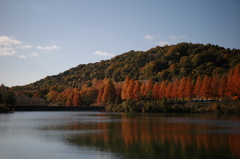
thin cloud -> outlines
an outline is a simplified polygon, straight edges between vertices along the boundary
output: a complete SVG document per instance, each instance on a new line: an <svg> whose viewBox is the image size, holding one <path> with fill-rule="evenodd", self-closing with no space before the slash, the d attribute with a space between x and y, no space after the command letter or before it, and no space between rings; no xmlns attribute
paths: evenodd
<svg viewBox="0 0 240 159"><path fill-rule="evenodd" d="M107 52L97 51L93 53L96 55L103 56L114 56L114 54L111 54Z"/></svg>
<svg viewBox="0 0 240 159"><path fill-rule="evenodd" d="M170 45L169 44L169 42L165 41L160 41L155 43L158 44L160 46Z"/></svg>
<svg viewBox="0 0 240 159"><path fill-rule="evenodd" d="M27 57L23 55L19 55L18 57L24 59L22 58L26 58Z"/></svg>
<svg viewBox="0 0 240 159"><path fill-rule="evenodd" d="M17 54L16 50L12 47L0 47L0 56L11 56Z"/></svg>
<svg viewBox="0 0 240 159"><path fill-rule="evenodd" d="M175 40L177 39L188 38L185 36L171 36L171 39Z"/></svg>
<svg viewBox="0 0 240 159"><path fill-rule="evenodd" d="M53 46L48 46L44 47L40 46L37 46L37 49L44 50L50 50L48 51L53 50L58 50L60 48L55 45L51 45Z"/></svg>
<svg viewBox="0 0 240 159"><path fill-rule="evenodd" d="M17 40L13 37L4 36L0 36L0 56L11 56L17 54L17 51L12 47L15 45L19 45L23 43Z"/></svg>
<svg viewBox="0 0 240 159"><path fill-rule="evenodd" d="M148 41L153 40L154 36L148 35L145 36L145 41Z"/></svg>
<svg viewBox="0 0 240 159"><path fill-rule="evenodd" d="M13 37L7 36L0 36L0 56L10 56L17 55L19 56L16 57L23 58L27 58L27 56L38 56L38 53L33 50L33 52L32 52L26 56L25 55L18 55L18 53L18 51L28 49L34 48L33 46L29 44L27 45L24 44L20 41ZM46 52L53 50L59 50L60 48L56 45L53 44L52 46L44 46L46 47L41 46L37 46L35 49L36 51L36 48L41 50L48 51Z"/></svg>
<svg viewBox="0 0 240 159"><path fill-rule="evenodd" d="M38 56L38 53L36 52L31 52L31 56Z"/></svg>
<svg viewBox="0 0 240 159"><path fill-rule="evenodd" d="M29 49L33 47L30 45L21 45L17 48L24 49Z"/></svg>
<svg viewBox="0 0 240 159"><path fill-rule="evenodd" d="M22 42L17 40L13 37L4 36L0 36L0 46L9 46L22 44Z"/></svg>

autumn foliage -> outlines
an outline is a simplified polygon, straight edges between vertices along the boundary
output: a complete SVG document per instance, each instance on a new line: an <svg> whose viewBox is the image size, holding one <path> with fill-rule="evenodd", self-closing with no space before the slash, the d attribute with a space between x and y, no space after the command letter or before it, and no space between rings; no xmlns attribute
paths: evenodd
<svg viewBox="0 0 240 159"><path fill-rule="evenodd" d="M50 104L54 104L58 106L82 106L97 105L99 106L111 104L118 104L124 101L156 100L160 100L165 99L173 101L176 100L184 101L188 101L194 99L215 99L219 100L225 98L233 100L240 100L240 65L238 65L230 70L229 73L222 75L217 74L213 76L205 75L199 75L193 79L191 76L185 76L171 80L153 81L152 79L144 80L135 80L129 76L126 76L125 81L121 82L115 82L114 80L106 78L104 80L100 80L94 79L87 83L82 83L82 86L78 88L68 88L52 86L48 90L46 89L36 90L35 92L27 91L19 91L15 93L20 99L19 93L24 93L30 97L28 98L45 98ZM0 91L6 90L6 87L1 86Z"/></svg>

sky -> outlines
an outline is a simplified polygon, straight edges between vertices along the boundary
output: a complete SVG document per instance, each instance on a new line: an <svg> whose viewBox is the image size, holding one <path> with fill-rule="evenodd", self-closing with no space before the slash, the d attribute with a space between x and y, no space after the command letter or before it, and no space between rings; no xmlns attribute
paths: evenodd
<svg viewBox="0 0 240 159"><path fill-rule="evenodd" d="M140 51L145 51L157 46L172 45L182 42L186 42L206 44L210 43L216 45L232 49L240 49L240 0L0 0L0 83L10 87L20 85L26 85L52 75L56 75L80 64L85 64L98 62L102 60L106 60L131 50Z"/></svg>

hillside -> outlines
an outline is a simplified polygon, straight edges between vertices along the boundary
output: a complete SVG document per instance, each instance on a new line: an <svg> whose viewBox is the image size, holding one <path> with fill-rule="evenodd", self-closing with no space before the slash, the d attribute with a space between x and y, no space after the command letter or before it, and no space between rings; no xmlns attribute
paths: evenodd
<svg viewBox="0 0 240 159"><path fill-rule="evenodd" d="M12 89L19 90L26 90L49 89L51 86L79 88L85 83L90 84L93 79L101 80L107 77L117 82L122 81L128 76L135 80L143 80L152 79L154 82L167 80L172 81L177 78L186 77L190 75L192 79L196 79L198 75L204 75L213 76L217 74L221 76L227 73L235 66L240 63L240 49L228 49L214 45L209 44L205 45L201 44L183 43L178 43L180 44L168 46L168 45L162 47L158 46L147 51L136 51L132 50L121 55L116 56L109 60L103 60L97 63L81 64L64 72L57 75L50 76L30 84L23 86L16 86Z"/></svg>

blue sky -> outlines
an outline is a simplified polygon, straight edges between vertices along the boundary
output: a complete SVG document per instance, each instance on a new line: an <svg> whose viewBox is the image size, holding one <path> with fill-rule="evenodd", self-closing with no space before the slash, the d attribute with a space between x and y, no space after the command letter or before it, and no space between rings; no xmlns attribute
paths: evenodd
<svg viewBox="0 0 240 159"><path fill-rule="evenodd" d="M182 42L201 43L205 44L209 43L231 49L235 48L240 49L240 0L0 0L0 83L9 86L23 85L31 83L50 75L55 75L78 65L97 62L111 58L115 56L131 50L137 50L146 51L153 47L160 45L160 46L176 44Z"/></svg>

